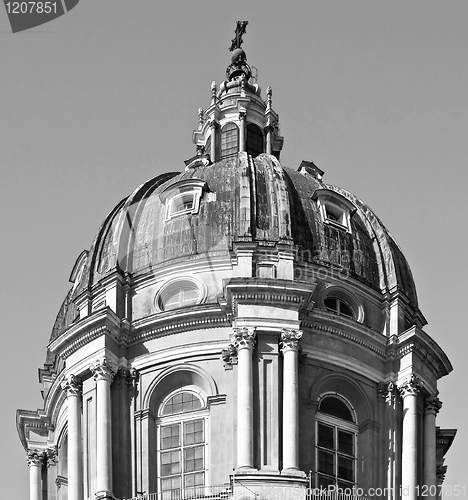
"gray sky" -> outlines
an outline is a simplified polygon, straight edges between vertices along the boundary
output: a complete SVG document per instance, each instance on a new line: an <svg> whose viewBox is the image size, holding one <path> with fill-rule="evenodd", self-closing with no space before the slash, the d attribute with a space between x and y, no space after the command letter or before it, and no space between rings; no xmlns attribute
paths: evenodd
<svg viewBox="0 0 468 500"><path fill-rule="evenodd" d="M446 462L449 467L445 485L466 485L467 401L458 390L468 378L467 347L465 320L467 269L463 256L468 243L466 213L468 138L468 1L356 1L227 1L83 0L69 13L52 22L23 33L11 34L5 10L0 9L0 118L1 210L3 282L1 289L2 338L4 374L1 420L3 451L1 460L3 498L28 499L28 468L15 428L15 410L42 407L36 369L42 366L54 319L70 285L68 278L79 252L89 248L100 223L117 202L147 179L164 172L183 169L183 161L196 152L190 138L197 123L197 108L209 106L211 80L222 81L231 56L228 51L237 19L250 21L243 41L249 63L259 69L258 82L265 93L267 86L273 87L273 107L280 115L281 131L285 139L282 164L295 169L303 159L314 161L325 173L325 181L346 188L368 203L399 242L413 270L422 311L429 323L425 329L448 354L455 371L438 384L444 405L438 417L438 426L460 429Z"/></svg>

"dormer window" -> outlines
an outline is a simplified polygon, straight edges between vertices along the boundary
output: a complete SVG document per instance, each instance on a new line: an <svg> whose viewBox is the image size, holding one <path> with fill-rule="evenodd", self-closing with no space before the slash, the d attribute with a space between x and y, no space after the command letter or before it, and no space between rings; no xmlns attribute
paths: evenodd
<svg viewBox="0 0 468 500"><path fill-rule="evenodd" d="M165 220L168 221L174 218L185 215L198 213L203 190L207 186L204 181L197 179L186 179L168 187L160 196L161 200L166 206Z"/></svg>
<svg viewBox="0 0 468 500"><path fill-rule="evenodd" d="M337 228L351 232L351 218L357 208L347 199L343 196L336 192L328 189L317 189L311 198L316 202L323 222Z"/></svg>

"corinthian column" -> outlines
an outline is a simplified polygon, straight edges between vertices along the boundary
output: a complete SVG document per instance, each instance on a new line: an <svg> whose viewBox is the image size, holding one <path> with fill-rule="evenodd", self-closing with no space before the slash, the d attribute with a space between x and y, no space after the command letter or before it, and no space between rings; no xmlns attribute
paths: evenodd
<svg viewBox="0 0 468 500"><path fill-rule="evenodd" d="M234 328L234 332L231 336L230 340L237 350L238 354L238 372L237 425L237 468L253 468L253 393L252 370L252 353L255 343L255 328Z"/></svg>
<svg viewBox="0 0 468 500"><path fill-rule="evenodd" d="M424 485L427 485L428 500L435 500L437 496L436 459L436 416L442 405L441 401L437 397L436 395L431 395L425 399L424 406Z"/></svg>
<svg viewBox="0 0 468 500"><path fill-rule="evenodd" d="M89 367L94 376L96 383L96 489L97 487L96 497L100 499L107 498L114 498L112 491L112 453L111 430L111 405L110 386L116 371L109 359L104 357L98 360Z"/></svg>
<svg viewBox="0 0 468 500"><path fill-rule="evenodd" d="M417 429L417 397L422 387L422 382L413 374L399 386L399 390L403 399L403 425L402 448L402 498L406 500L417 500Z"/></svg>
<svg viewBox="0 0 468 500"><path fill-rule="evenodd" d="M66 380L62 383L62 389L67 391L68 409L68 452L67 456L68 470L68 500L83 500L82 448L81 421L81 380L74 375L69 375Z"/></svg>
<svg viewBox="0 0 468 500"><path fill-rule="evenodd" d="M27 459L29 468L30 488L30 500L42 500L42 483L41 478L42 468L44 464L44 454L36 450L28 450L27 455Z"/></svg>
<svg viewBox="0 0 468 500"><path fill-rule="evenodd" d="M298 359L299 341L302 336L302 331L298 330L283 329L281 333L281 348L283 355L283 470L290 469L297 470L299 467L299 429L298 378Z"/></svg>

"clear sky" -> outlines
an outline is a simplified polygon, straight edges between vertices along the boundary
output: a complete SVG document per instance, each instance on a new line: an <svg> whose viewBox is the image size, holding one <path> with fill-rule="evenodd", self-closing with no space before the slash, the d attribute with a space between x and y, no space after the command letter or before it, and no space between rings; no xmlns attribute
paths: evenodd
<svg viewBox="0 0 468 500"><path fill-rule="evenodd" d="M28 467L15 428L15 409L35 409L42 406L36 370L42 366L53 321L70 285L68 279L78 254L89 246L106 213L143 181L166 171L184 169L183 161L196 153L190 137L197 124L197 108L209 106L211 81L223 81L236 20L249 20L244 46L250 64L258 68L258 80L264 95L268 85L273 89L273 107L279 114L284 139L283 165L296 169L303 159L314 161L325 173L325 181L346 188L368 203L396 238L412 267L422 311L429 323L425 329L448 354L455 371L438 383L443 407L437 419L440 426L459 430L446 462L449 467L445 485L466 485L466 460L468 400L461 391L468 377L466 317L468 272L464 253L467 247L468 70L468 1L384 0L235 1L81 0L73 10L52 22L22 33L11 34L6 12L0 7L0 117L1 213L3 278L1 299L3 370L1 423L3 450L0 460L2 498L28 499Z"/></svg>

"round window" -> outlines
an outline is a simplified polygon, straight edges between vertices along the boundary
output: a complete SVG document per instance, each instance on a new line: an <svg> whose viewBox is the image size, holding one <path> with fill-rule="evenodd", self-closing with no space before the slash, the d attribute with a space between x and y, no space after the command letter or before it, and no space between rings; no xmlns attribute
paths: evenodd
<svg viewBox="0 0 468 500"><path fill-rule="evenodd" d="M200 303L203 297L200 289L196 282L189 280L180 280L171 282L164 286L158 294L156 298L156 304L159 310L164 311L190 306Z"/></svg>

